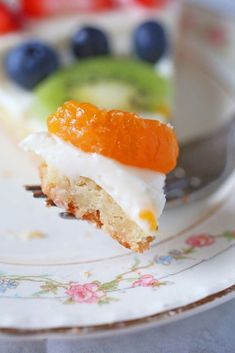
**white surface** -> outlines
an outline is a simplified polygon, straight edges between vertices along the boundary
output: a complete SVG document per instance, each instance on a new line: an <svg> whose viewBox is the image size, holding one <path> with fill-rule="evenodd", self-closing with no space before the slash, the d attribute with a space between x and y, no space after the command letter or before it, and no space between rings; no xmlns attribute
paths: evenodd
<svg viewBox="0 0 235 353"><path fill-rule="evenodd" d="M186 142L210 133L225 124L231 117L231 115L235 108L234 98L235 90L235 77L234 73L235 49L234 41L235 23L232 18L226 18L220 11L205 11L207 1L202 7L192 6L189 0L183 9L175 46L175 94L174 125L179 138L181 142Z"/></svg>
<svg viewBox="0 0 235 353"><path fill-rule="evenodd" d="M182 47L176 58L177 64L177 69L175 75L175 103L173 124L175 128L177 136L182 143L186 142L211 133L221 127L229 120L230 120L235 108L235 104L233 96L228 94L215 75L216 67L213 71L214 77L205 65L205 60L201 66L194 52L185 50L186 46L182 45Z"/></svg>

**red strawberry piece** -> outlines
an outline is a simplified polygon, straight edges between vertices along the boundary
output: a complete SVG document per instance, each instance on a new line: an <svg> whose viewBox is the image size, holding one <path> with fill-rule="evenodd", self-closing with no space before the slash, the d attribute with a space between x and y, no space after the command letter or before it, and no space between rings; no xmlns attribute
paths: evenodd
<svg viewBox="0 0 235 353"><path fill-rule="evenodd" d="M88 0L84 1L78 0L62 0L55 2L51 2L48 0L21 0L23 12L26 16L35 17L42 17L54 15L59 15L67 13L82 12L89 12L103 10L107 10L113 8L115 5L115 0Z"/></svg>
<svg viewBox="0 0 235 353"><path fill-rule="evenodd" d="M146 7L162 7L166 5L167 4L167 0L135 0L135 2L138 6L139 5Z"/></svg>
<svg viewBox="0 0 235 353"><path fill-rule="evenodd" d="M0 3L0 34L5 34L14 31L18 30L20 28L19 21L15 13L11 11L9 7L2 3Z"/></svg>

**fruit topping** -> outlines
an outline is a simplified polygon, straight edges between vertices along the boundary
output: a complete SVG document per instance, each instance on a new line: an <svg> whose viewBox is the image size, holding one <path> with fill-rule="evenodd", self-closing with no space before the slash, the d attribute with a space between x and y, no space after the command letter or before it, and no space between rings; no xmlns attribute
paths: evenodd
<svg viewBox="0 0 235 353"><path fill-rule="evenodd" d="M155 73L153 67L146 63L134 60L121 59L106 57L108 58L101 58L82 60L67 68L57 72L44 82L37 87L35 92L37 97L36 104L34 111L38 113L38 118L43 118L52 112L65 101L72 99L79 101L87 101L106 109L112 109L112 108L131 111L158 113L162 111L163 107L169 106L170 96L170 87L169 79L162 77Z"/></svg>
<svg viewBox="0 0 235 353"><path fill-rule="evenodd" d="M5 34L14 31L18 30L20 28L19 21L15 13L12 12L5 4L1 3L0 4L0 34Z"/></svg>
<svg viewBox="0 0 235 353"><path fill-rule="evenodd" d="M6 71L10 78L18 84L23 87L27 89L31 89L37 85L41 81L58 69L59 65L58 57L55 51L44 43L37 41L29 41L18 46L14 48L10 51L6 57L5 61L5 65Z"/></svg>
<svg viewBox="0 0 235 353"><path fill-rule="evenodd" d="M84 12L101 11L108 10L115 7L116 1L114 0L64 0L21 0L23 11L25 15L33 17L42 17L49 16L62 15L72 13L72 14L77 13Z"/></svg>
<svg viewBox="0 0 235 353"><path fill-rule="evenodd" d="M70 101L65 103L53 114L48 117L48 131L86 152L94 153L98 153L127 165L136 167L149 169L166 174L172 170L176 164L178 153L178 145L175 134L172 128L157 121L145 119L141 118L135 114L118 110L106 110L100 109L93 105L88 103L78 103L74 101ZM152 216L145 212L142 217L150 219Z"/></svg>
<svg viewBox="0 0 235 353"><path fill-rule="evenodd" d="M134 2L138 5L146 7L161 7L166 5L169 0L134 0Z"/></svg>
<svg viewBox="0 0 235 353"><path fill-rule="evenodd" d="M84 58L96 56L101 56L108 55L110 51L109 44L107 37L105 33L99 29L92 27L86 26L77 31L74 35L72 39L72 47L74 54L77 58Z"/></svg>
<svg viewBox="0 0 235 353"><path fill-rule="evenodd" d="M157 62L165 53L167 48L167 39L165 31L162 25L155 21L149 21L145 22L138 26L134 33L134 49L138 57L143 60L148 62L153 63Z"/></svg>

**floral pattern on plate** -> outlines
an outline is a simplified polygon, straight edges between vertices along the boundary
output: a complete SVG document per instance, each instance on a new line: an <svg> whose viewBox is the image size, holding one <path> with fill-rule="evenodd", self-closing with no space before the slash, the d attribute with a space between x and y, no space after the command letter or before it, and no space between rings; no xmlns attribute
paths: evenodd
<svg viewBox="0 0 235 353"><path fill-rule="evenodd" d="M196 255L202 248L214 246L218 240L222 240L226 243L235 240L235 231L225 231L218 235L213 235L206 233L188 236L185 241L185 247L178 249L173 249L164 255L156 256L150 260L147 264L143 264L140 257L136 258L133 264L129 270L119 274L107 282L101 282L97 279L87 282L79 282L75 280L67 282L62 282L49 275L42 275L32 276L8 275L0 274L0 297L9 296L9 292L19 298L23 298L24 294L20 290L20 284L24 282L31 282L34 284L31 296L37 298L51 296L60 300L65 304L108 304L114 301L119 301L118 292L138 287L145 287L155 289L165 285L174 283L157 277L158 264L166 266L170 265L173 261L192 260L192 256ZM147 273L150 268L152 273Z"/></svg>

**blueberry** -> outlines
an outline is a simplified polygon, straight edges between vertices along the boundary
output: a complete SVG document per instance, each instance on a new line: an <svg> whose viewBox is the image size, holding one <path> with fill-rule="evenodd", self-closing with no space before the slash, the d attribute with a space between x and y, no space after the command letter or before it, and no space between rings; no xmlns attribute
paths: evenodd
<svg viewBox="0 0 235 353"><path fill-rule="evenodd" d="M98 56L108 55L110 52L109 43L106 35L102 31L98 29L93 27L85 26L79 30L75 33L72 39L72 48L74 55L78 58L85 58L89 57Z"/></svg>
<svg viewBox="0 0 235 353"><path fill-rule="evenodd" d="M57 70L59 66L59 62L58 57L56 53L53 49L42 43L38 41L29 41L18 46L9 51L5 59L5 69L10 78L21 86L27 89L31 89L37 85L41 81L56 70Z"/></svg>
<svg viewBox="0 0 235 353"><path fill-rule="evenodd" d="M163 56L166 51L167 45L166 33L163 27L160 23L153 21L148 21L138 26L134 33L134 48L136 53L139 58L145 61L152 63L156 62Z"/></svg>

